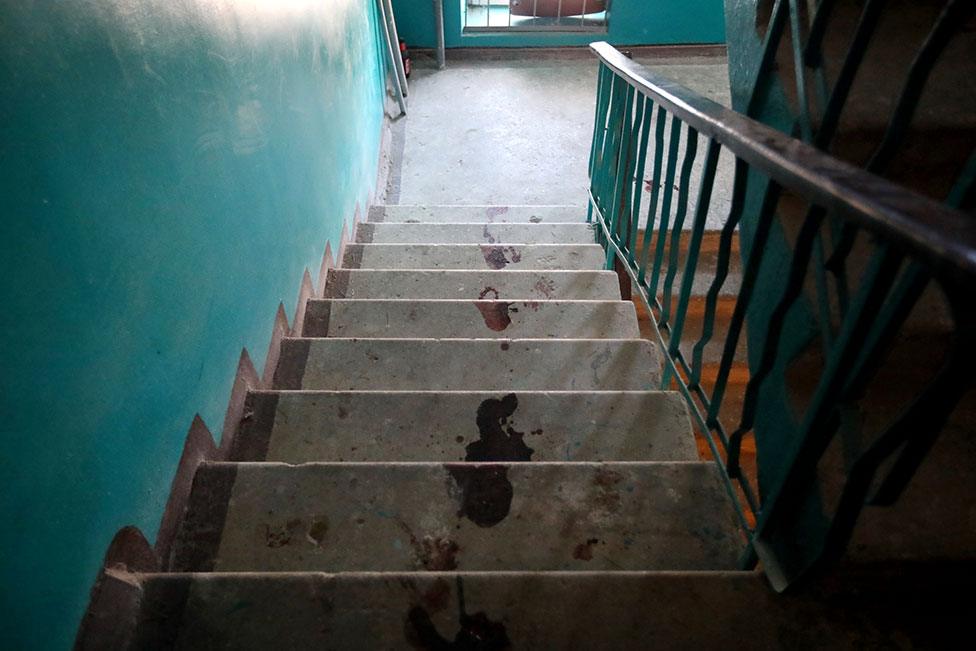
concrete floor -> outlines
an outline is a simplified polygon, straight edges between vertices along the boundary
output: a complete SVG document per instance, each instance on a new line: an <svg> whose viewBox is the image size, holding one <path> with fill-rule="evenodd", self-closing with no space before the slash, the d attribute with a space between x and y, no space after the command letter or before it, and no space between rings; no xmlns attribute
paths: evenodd
<svg viewBox="0 0 976 651"><path fill-rule="evenodd" d="M481 205L586 205L587 169L593 129L597 60L583 50L573 50L449 52L447 70L438 71L426 53L416 53L408 103L409 116L395 124L394 137L403 152L392 173L386 201L405 205L458 204ZM730 101L727 62L725 56L676 56L666 48L659 55L648 49L635 53L637 61L727 106ZM731 160L722 160L711 227L725 214L731 186ZM702 142L696 159L699 167L705 151ZM696 197L696 182L690 185L691 197Z"/></svg>

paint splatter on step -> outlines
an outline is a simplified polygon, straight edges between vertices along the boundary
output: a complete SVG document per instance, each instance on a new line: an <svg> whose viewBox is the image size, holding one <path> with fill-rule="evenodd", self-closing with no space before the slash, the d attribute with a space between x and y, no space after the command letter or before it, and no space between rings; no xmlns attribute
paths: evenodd
<svg viewBox="0 0 976 651"><path fill-rule="evenodd" d="M508 467L504 465L482 465L464 464L445 466L456 485L459 493L459 504L458 517L466 517L478 526L485 528L495 526L506 518L510 511L513 494L513 487L507 476Z"/></svg>
<svg viewBox="0 0 976 651"><path fill-rule="evenodd" d="M510 315L511 302L478 301L474 303L476 308L480 311L487 327L492 330L498 332L504 331L512 322Z"/></svg>
<svg viewBox="0 0 976 651"><path fill-rule="evenodd" d="M530 461L534 450L524 443L524 433L516 431L510 420L518 408L517 394L511 393L500 399L487 399L480 404L477 411L476 422L480 435L480 439L471 443L466 447L466 461L494 462L511 461Z"/></svg>
<svg viewBox="0 0 976 651"><path fill-rule="evenodd" d="M409 644L415 648L427 651L502 651L513 648L504 624L492 620L483 612L478 612L472 615L467 614L461 577L457 577L457 588L459 604L459 629L452 641L441 635L434 624L427 609L421 606L412 606L407 615L406 628L406 637Z"/></svg>

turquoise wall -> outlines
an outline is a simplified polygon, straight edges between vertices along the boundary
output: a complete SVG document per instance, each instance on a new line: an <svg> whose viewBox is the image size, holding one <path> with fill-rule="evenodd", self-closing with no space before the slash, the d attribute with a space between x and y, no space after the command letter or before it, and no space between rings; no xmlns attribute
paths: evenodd
<svg viewBox="0 0 976 651"><path fill-rule="evenodd" d="M20 0L0 4L0 224L2 453L2 607L0 649L69 648L109 541L121 526L133 523L154 539L188 426L196 411L218 433L242 346L260 363L265 357L278 301L292 314L304 267L317 272L326 240L336 245L343 225L367 200L375 184L384 93L373 3L350 0Z"/></svg>
<svg viewBox="0 0 976 651"><path fill-rule="evenodd" d="M708 43L722 43L725 39L725 23L722 0L613 0L609 32L605 34L583 33L546 33L474 34L462 35L462 0L444 0L446 46L450 48L463 47L542 47L586 45L595 40L606 40L615 45L642 45ZM399 34L411 47L436 48L436 35L432 0L393 0Z"/></svg>

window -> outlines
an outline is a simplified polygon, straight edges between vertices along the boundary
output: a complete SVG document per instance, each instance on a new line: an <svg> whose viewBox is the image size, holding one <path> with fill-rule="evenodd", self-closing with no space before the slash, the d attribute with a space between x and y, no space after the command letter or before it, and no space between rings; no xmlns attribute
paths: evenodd
<svg viewBox="0 0 976 651"><path fill-rule="evenodd" d="M607 32L610 0L462 0L464 31L469 33L482 32L522 31Z"/></svg>

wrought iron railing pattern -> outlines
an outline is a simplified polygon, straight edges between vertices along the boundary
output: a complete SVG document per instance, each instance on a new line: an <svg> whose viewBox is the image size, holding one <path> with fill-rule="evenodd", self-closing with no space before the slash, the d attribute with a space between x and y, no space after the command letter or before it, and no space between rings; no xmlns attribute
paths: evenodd
<svg viewBox="0 0 976 651"><path fill-rule="evenodd" d="M725 480L749 541L741 564L749 568L759 561L778 590L842 552L864 504L890 504L902 492L957 402L971 385L966 368L976 361L976 309L968 295L976 278L976 223L966 214L918 195L828 155L807 144L714 103L638 65L604 42L592 46L600 61L595 122L590 160L590 215L607 250L607 267L624 271L650 313L666 361L662 388L674 387L683 394ZM924 382L904 409L886 420L851 461L837 491L827 491L817 469L877 374L892 344L925 291L935 286L945 297L953 323L950 351L938 372ZM796 356L787 341L797 310L819 315L821 354L795 420L763 433L765 444L780 448L784 463L767 471L765 492L741 469L740 452L744 440L754 435L756 420ZM723 422L729 380L758 288L775 293L762 349L749 352L751 377L734 422ZM730 210L721 226L717 260L705 279L699 257L721 155L735 158ZM727 289L735 239L741 237L744 261L733 313L722 334L716 331L719 298ZM693 329L688 321L695 279L706 283L703 315ZM789 259L773 260L769 245L773 232L787 232ZM716 373L705 381L703 358L708 345L722 349ZM855 257L845 242L845 232L865 233ZM836 282L824 272L846 266ZM697 184L697 199L688 195Z"/></svg>

